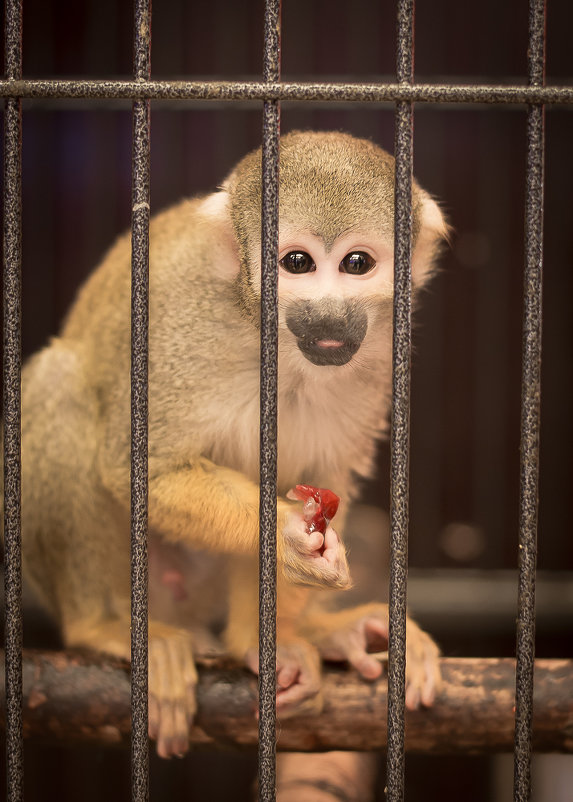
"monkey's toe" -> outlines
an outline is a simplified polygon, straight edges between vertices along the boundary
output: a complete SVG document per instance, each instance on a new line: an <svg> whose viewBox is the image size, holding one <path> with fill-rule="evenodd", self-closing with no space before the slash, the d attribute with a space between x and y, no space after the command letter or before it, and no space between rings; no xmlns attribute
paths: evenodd
<svg viewBox="0 0 573 802"><path fill-rule="evenodd" d="M441 673L439 660L440 652L438 647L429 635L422 630L413 622L409 620L407 632L406 659L406 707L411 710L417 709L422 705L427 708L433 705L441 687Z"/></svg>
<svg viewBox="0 0 573 802"><path fill-rule="evenodd" d="M298 715L321 712L323 705L323 700L321 692L321 678L320 657L316 648L306 641L301 639L277 644L277 710L282 718Z"/></svg>

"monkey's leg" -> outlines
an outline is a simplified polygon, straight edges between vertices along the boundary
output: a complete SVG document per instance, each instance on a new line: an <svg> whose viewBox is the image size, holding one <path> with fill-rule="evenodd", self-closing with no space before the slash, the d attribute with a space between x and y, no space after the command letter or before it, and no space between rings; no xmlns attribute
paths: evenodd
<svg viewBox="0 0 573 802"><path fill-rule="evenodd" d="M154 621L149 621L148 661L149 669L149 736L157 742L157 752L162 757L180 756L187 751L189 731L196 711L196 696L197 674L193 657L191 634L185 630ZM95 622L76 622L65 627L64 636L68 646L89 648L125 659L130 659L130 624L128 620L117 619Z"/></svg>
<svg viewBox="0 0 573 802"><path fill-rule="evenodd" d="M300 631L303 636L316 645L323 659L337 661L347 661L357 669L364 678L374 680L382 674L382 668L379 661L373 654L387 649L388 639L388 605L379 603L373 603L335 611L320 610L317 605L302 621ZM408 709L417 709L420 705L431 706L440 688L441 676L438 657L440 653L436 643L408 616L407 621L406 660L406 705Z"/></svg>
<svg viewBox="0 0 573 802"><path fill-rule="evenodd" d="M129 506L117 504L101 483L97 462L100 433L98 426L99 401L88 381L89 375L81 348L56 340L29 362L23 373L22 428L22 554L26 575L61 625L64 641L70 646L85 647L126 659L130 658L129 590ZM150 733L158 739L158 750L162 755L185 751L190 720L195 710L194 690L196 678L189 632L151 621L149 626L150 708Z"/></svg>
<svg viewBox="0 0 573 802"><path fill-rule="evenodd" d="M307 602L308 590L304 588L294 587L279 576L277 581L278 597L277 630L277 709L281 717L321 711L322 707L320 658L317 648L300 636L297 631L299 617ZM258 632L258 565L255 557L235 557L229 568L230 594L228 625L225 634L225 641L229 652L242 661L257 675L259 667Z"/></svg>
<svg viewBox="0 0 573 802"><path fill-rule="evenodd" d="M216 465L205 458L198 458L183 468L159 472L150 463L150 523L159 530L166 539L208 548L218 552L240 554L256 553L258 546L259 522L258 517L259 487L239 472ZM290 581L310 585L344 588L349 586L350 581L344 546L333 528L329 527L324 535L316 531L309 535L299 507L279 497L277 504L278 535L277 540L278 559ZM126 488L115 486L112 490L116 496L125 494ZM121 483L127 474L122 473Z"/></svg>

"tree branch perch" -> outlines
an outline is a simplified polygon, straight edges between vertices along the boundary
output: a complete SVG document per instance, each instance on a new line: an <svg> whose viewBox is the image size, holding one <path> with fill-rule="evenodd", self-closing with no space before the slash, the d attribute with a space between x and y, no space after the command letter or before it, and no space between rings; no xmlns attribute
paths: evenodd
<svg viewBox="0 0 573 802"><path fill-rule="evenodd" d="M42 652L26 650L24 654L24 731L27 738L66 742L79 741L121 746L129 743L130 721L129 665L97 655L74 652ZM433 709L406 713L406 748L411 752L440 753L482 753L513 749L514 712L514 661L509 659L447 659L442 659L443 689ZM321 716L280 720L277 728L279 749L300 751L329 750L372 750L386 748L387 689L385 679L373 682L364 681L353 671L330 666L324 672L325 709ZM199 661L198 716L191 737L192 744L223 748L250 748L257 743L257 724L255 719L257 678L228 660L218 658ZM573 660L537 660L536 665L534 721L534 748L539 751L573 752ZM4 692L3 672L0 677L2 697Z"/></svg>

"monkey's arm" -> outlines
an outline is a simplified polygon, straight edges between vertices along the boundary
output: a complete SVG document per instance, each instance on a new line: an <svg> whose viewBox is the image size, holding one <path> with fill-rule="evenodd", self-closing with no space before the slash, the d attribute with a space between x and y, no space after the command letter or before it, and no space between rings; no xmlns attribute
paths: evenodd
<svg viewBox="0 0 573 802"><path fill-rule="evenodd" d="M252 554L258 549L259 535L259 487L239 472L217 465L205 458L199 457L185 465L157 471L157 465L150 464L149 497L150 525L158 530L166 539L225 553ZM290 581L301 584L345 588L350 582L344 547L334 529L330 526L324 535L317 531L309 535L299 507L279 497L277 501L277 556L285 574ZM116 479L110 487L114 495L125 503L127 488L125 482L126 471L114 472Z"/></svg>

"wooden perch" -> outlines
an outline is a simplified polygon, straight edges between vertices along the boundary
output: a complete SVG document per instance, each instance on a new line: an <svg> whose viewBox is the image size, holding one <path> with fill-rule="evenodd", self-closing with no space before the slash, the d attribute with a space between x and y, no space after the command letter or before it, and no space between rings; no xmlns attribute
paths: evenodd
<svg viewBox="0 0 573 802"><path fill-rule="evenodd" d="M24 737L67 742L88 742L120 745L129 743L130 719L129 665L94 655L65 652L45 653L28 651L24 652ZM406 713L406 747L411 752L454 753L477 753L513 750L514 717L514 661L509 659L449 659L442 659L443 689L433 709ZM302 751L339 749L348 750L384 749L386 742L387 687L385 679L371 683L363 680L353 671L329 666L324 673L325 711L319 716L280 720L277 728L279 749ZM203 660L199 665L200 680L198 690L199 712L191 738L192 744L216 747L253 747L257 740L256 705L257 681L250 673L225 660ZM539 751L573 752L573 660L537 660L535 678L534 748Z"/></svg>

